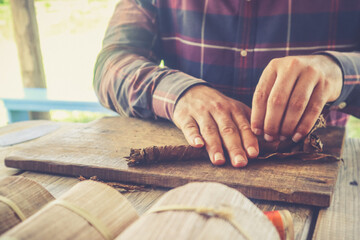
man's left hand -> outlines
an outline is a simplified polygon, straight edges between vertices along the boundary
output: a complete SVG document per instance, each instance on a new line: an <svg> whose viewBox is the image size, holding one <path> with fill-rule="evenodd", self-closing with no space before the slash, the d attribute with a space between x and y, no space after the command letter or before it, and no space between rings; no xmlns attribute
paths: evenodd
<svg viewBox="0 0 360 240"><path fill-rule="evenodd" d="M289 56L272 60L264 70L254 93L251 117L251 127L253 132L257 135L264 134L265 140L270 141L280 138L281 141L291 137L294 142L297 142L305 136L312 128L326 103L334 101L338 98L341 92L343 81L342 71L337 63L330 57L323 55L311 55L307 56Z"/></svg>

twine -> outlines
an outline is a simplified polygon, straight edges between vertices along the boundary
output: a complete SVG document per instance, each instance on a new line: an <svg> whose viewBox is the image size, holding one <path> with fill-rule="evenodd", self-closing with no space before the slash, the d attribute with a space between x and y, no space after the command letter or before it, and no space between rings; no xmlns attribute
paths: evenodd
<svg viewBox="0 0 360 240"><path fill-rule="evenodd" d="M163 212L170 211L188 211L197 213L201 215L209 218L214 217L222 219L226 221L232 225L239 233L245 237L245 239L249 240L251 239L248 234L240 225L234 218L231 208L225 207L216 208L210 207L196 207L192 206L176 205L170 205L166 206L161 206L151 209L146 214Z"/></svg>
<svg viewBox="0 0 360 240"><path fill-rule="evenodd" d="M0 196L0 202L2 202L4 203L13 210L13 211L21 221L24 221L26 218L24 214L15 202L14 202L10 199L4 196Z"/></svg>
<svg viewBox="0 0 360 240"><path fill-rule="evenodd" d="M54 201L53 200L52 204L57 205L64 207L73 212L79 216L83 218L99 232L106 240L110 240L114 239L111 232L110 231L103 223L103 222L84 209L83 209L68 201L62 199L58 199Z"/></svg>

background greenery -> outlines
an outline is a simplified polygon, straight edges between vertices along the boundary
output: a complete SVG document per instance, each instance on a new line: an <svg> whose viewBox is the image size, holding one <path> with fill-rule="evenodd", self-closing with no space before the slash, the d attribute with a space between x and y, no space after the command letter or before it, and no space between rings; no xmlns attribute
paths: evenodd
<svg viewBox="0 0 360 240"><path fill-rule="evenodd" d="M118 0L36 0L35 4L45 71L47 80L47 85L49 97L56 99L79 100L94 100L96 99L92 86L92 80L93 68L97 54L100 51L102 39L106 29L108 21ZM14 42L10 7L9 0L0 0L0 87L0 96L13 96L21 94L22 86L16 47ZM75 111L51 111L51 116L54 121L88 122L103 116L105 114ZM347 136L360 138L360 120L353 117L351 117L347 127ZM0 126L6 124L7 118L5 109L0 101Z"/></svg>

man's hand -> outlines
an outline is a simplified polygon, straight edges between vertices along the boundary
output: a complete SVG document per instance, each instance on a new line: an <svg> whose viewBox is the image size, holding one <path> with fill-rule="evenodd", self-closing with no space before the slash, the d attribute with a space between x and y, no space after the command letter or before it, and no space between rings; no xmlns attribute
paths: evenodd
<svg viewBox="0 0 360 240"><path fill-rule="evenodd" d="M330 57L321 55L312 55L310 56L291 56L272 60L264 70L255 91L253 99L251 119L251 127L253 132L257 135L264 134L265 140L270 141L279 138L282 140L291 137L294 142L297 142L307 134L315 123L324 106L328 102L334 101L339 97L342 87L342 72L339 66Z"/></svg>
<svg viewBox="0 0 360 240"><path fill-rule="evenodd" d="M251 130L249 121L250 117L250 108L240 102L225 96L216 90L206 86L200 85L191 88L183 95L177 103L174 111L173 122L181 129L190 145L194 147L201 147L205 146L213 164L218 165L224 164L225 160L223 146L229 155L233 166L236 167L242 167L246 165L248 161L248 157L252 158L257 157L259 152L257 139Z"/></svg>

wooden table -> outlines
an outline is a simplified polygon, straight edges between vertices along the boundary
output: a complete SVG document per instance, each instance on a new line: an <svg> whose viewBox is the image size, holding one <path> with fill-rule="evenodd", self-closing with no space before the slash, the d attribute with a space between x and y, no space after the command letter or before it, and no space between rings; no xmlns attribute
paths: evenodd
<svg viewBox="0 0 360 240"><path fill-rule="evenodd" d="M345 142L343 153L342 155L344 162L341 167L334 195L330 207L326 209L310 206L303 205L254 200L253 201L260 209L264 211L284 209L288 209L291 213L294 219L295 239L357 239L360 234L359 221L360 223L360 193L358 184L360 181L360 166L359 161L360 157L360 139L353 139L347 138ZM12 151L22 146L22 143L17 145L6 147L0 147L0 177L12 175L19 175L30 178L41 184L51 193L56 197L60 196L80 180L75 178L22 171L4 167L4 158ZM128 193L124 194L137 210L140 215L152 206L152 204L168 189L149 189L149 191ZM0 128L0 136L9 133L48 123L47 121L29 121L16 123ZM70 124L82 124L80 123L62 123L63 126Z"/></svg>

